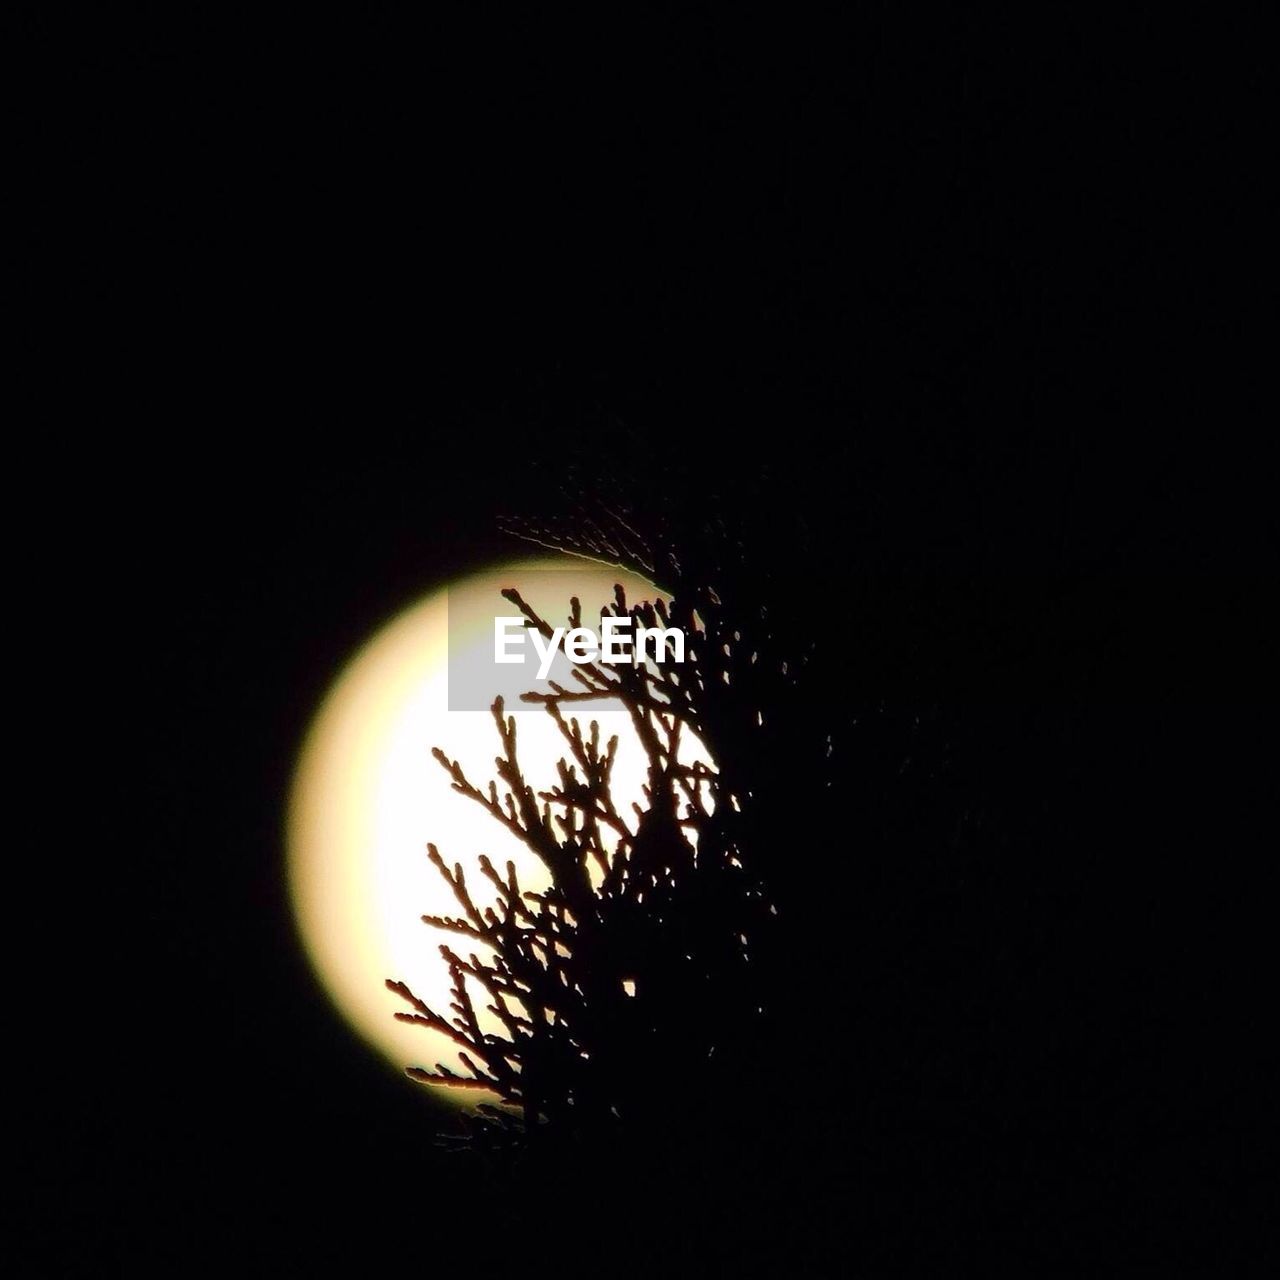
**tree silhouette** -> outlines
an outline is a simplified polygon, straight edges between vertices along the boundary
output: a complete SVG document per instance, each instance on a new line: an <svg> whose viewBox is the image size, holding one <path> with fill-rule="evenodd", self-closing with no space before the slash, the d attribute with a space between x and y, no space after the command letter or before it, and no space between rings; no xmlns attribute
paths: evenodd
<svg viewBox="0 0 1280 1280"><path fill-rule="evenodd" d="M460 862L450 867L433 844L428 854L460 906L460 915L422 917L466 944L439 948L453 983L449 1012L433 1010L400 981L386 983L412 1007L396 1017L441 1032L456 1044L460 1071L444 1064L407 1072L422 1082L495 1094L467 1120L471 1144L581 1142L652 1124L680 1098L700 1098L715 1090L767 1015L757 974L769 944L775 910L747 851L753 795L750 779L737 768L745 743L724 751L729 706L744 735L763 728L758 681L778 672L733 622L716 591L683 583L670 602L629 604L620 586L605 613L648 626L680 626L688 643L683 665L574 663L574 686L524 696L551 716L566 747L552 788L538 791L527 781L519 759L516 721L498 698L491 709L501 749L494 779L480 787L437 747L433 753L458 792L478 804L536 855L550 878L545 891L523 888L513 862L499 869L484 855L477 862L493 901L480 901ZM625 707L648 763L643 802L621 810L612 785L618 738L602 742L598 722L583 724L573 711L607 699ZM513 589L502 592L544 636L553 630ZM695 737L712 751L713 768L682 750ZM581 626L581 604L570 600L569 624ZM501 1031L485 1030L482 1010L496 1018Z"/></svg>

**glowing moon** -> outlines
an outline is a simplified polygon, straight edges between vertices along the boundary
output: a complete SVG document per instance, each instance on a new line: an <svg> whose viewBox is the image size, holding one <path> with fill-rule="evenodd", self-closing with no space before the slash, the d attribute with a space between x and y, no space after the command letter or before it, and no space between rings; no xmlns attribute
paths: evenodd
<svg viewBox="0 0 1280 1280"><path fill-rule="evenodd" d="M449 591L440 590L404 611L375 634L341 672L316 713L301 749L290 792L287 831L288 871L297 926L316 975L351 1026L400 1070L411 1065L457 1064L453 1048L443 1035L393 1019L408 1007L384 985L388 977L406 982L422 1000L447 1016L450 1003L448 976L437 946L444 940L459 948L474 945L422 923L422 914L458 915L458 904L425 854L428 841L436 844L447 864L461 863L473 888L483 888L476 857L486 852L498 867L512 859L525 889L545 889L548 878L534 856L477 804L454 791L448 776L430 754L436 745L461 764L472 782L484 787L492 776L499 740L489 711L450 711L448 703ZM622 570L566 557L516 563L454 583L454 590L489 590L500 606L500 588L514 586L552 626L565 622L571 595L581 598L583 617L595 618L621 582L630 602L656 598L655 587ZM641 801L646 761L627 714L616 702L592 702L578 709L582 724L598 719L603 737L620 735L613 787L620 812ZM534 786L550 786L565 743L543 710L529 706L516 717L521 765ZM493 647L492 632L477 628L464 643ZM459 1103L476 1101L448 1090L440 1091Z"/></svg>

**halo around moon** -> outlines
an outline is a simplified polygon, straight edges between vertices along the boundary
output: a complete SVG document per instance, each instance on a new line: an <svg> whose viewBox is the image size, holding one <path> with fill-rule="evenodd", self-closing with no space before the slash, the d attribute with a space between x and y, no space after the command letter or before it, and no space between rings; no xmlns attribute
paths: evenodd
<svg viewBox="0 0 1280 1280"><path fill-rule="evenodd" d="M427 859L426 843L434 842L447 863L471 872L481 852L500 866L513 860L525 889L545 889L548 877L534 855L473 801L458 793L430 751L438 746L482 788L493 775L498 736L488 710L449 710L450 589L445 587L407 608L374 634L340 672L312 719L298 758L290 790L287 821L288 877L298 932L317 977L350 1027L397 1068L457 1063L451 1042L435 1031L394 1019L408 1007L384 985L387 978L406 982L424 1002L447 1016L451 998L440 942L466 943L422 922L421 916L460 914L451 891ZM451 583L456 597L513 586L553 626L565 622L571 595L581 599L583 617L597 617L619 582L631 603L660 595L651 583L621 570L569 556L512 563ZM580 721L599 720L602 736L620 736L613 788L621 811L642 800L646 761L626 711L616 702L592 702L579 709ZM517 716L520 765L535 787L550 786L565 746L549 715L530 706ZM493 646L492 631L455 628L451 643ZM475 1100L439 1090L459 1103Z"/></svg>

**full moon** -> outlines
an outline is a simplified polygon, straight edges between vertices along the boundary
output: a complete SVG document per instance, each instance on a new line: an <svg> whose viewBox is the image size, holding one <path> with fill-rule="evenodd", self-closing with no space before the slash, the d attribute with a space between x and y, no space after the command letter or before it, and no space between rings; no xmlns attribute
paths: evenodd
<svg viewBox="0 0 1280 1280"><path fill-rule="evenodd" d="M484 646L492 653L492 629L458 627L457 601L489 596L501 606L500 590L512 586L552 626L566 622L571 596L580 598L583 618L595 618L621 583L630 603L659 597L655 586L623 570L572 557L519 561L456 581L411 605L371 636L341 671L314 715L299 754L289 796L286 844L290 890L299 936L317 977L353 1030L398 1069L457 1064L454 1047L441 1033L394 1019L408 1006L384 985L388 978L406 982L424 1002L448 1017L451 995L439 943L474 949L474 944L423 923L422 915L460 915L459 905L427 855L427 842L435 843L448 866L460 863L478 900L484 900L477 858L486 853L498 868L513 860L525 890L546 889L549 878L534 855L472 800L454 790L449 776L431 755L434 746L461 764L471 782L486 788L501 745L489 710L450 710L449 676ZM598 720L602 738L620 737L612 784L620 813L642 802L647 763L626 711L614 700L571 706L583 726ZM506 697L507 711L516 713L520 762L526 777L536 788L550 787L567 746L545 710ZM461 1105L477 1101L475 1091L436 1090ZM695 742L688 757L712 762ZM449 598L456 602L451 634Z"/></svg>

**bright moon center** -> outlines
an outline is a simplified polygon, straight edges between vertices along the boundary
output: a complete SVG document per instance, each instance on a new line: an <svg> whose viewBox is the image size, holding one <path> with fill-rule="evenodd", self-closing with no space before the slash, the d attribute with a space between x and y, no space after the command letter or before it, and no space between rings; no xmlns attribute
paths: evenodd
<svg viewBox="0 0 1280 1280"><path fill-rule="evenodd" d="M535 856L476 803L456 792L430 751L437 746L460 763L472 783L486 789L501 745L488 711L448 710L449 591L440 590L407 609L373 635L342 671L314 716L299 757L290 793L287 832L288 869L296 921L312 966L340 1012L363 1038L399 1068L445 1064L458 1069L453 1045L440 1033L394 1019L409 1007L384 985L388 977L402 981L435 1010L449 1016L449 978L437 946L444 941L466 954L476 944L422 923L422 914L460 916L462 910L425 853L428 841L435 843L448 866L461 862L477 903L491 901L478 868L478 854L487 853L498 868L513 860L525 890L546 889L549 878ZM452 584L468 592L489 587L500 605L500 589L514 586L551 626L566 622L571 595L581 599L583 619L595 618L621 582L630 603L657 597L653 585L621 570L567 557L511 564ZM582 725L598 720L602 739L620 736L612 788L620 813L642 802L647 763L626 711L614 700L576 707ZM520 766L535 789L550 787L567 744L541 708L516 709ZM478 628L467 642L492 647L493 635ZM440 1090L459 1104L475 1102L475 1094ZM688 755L711 763L697 748Z"/></svg>

